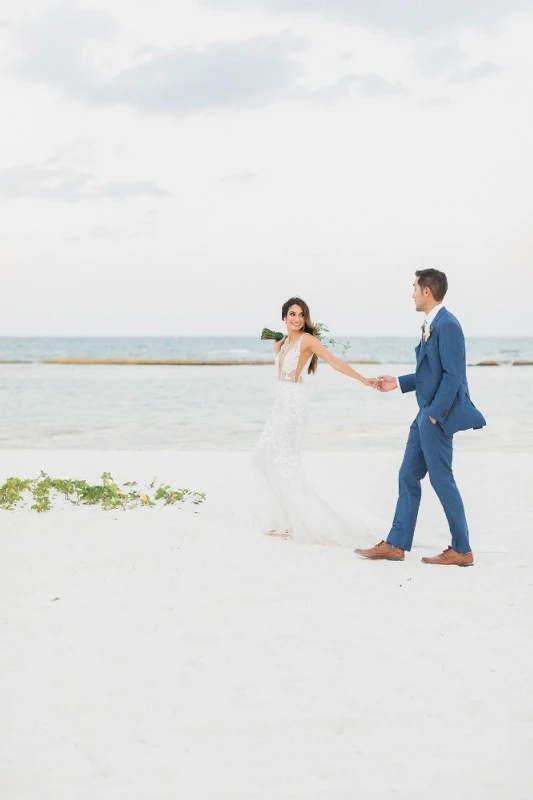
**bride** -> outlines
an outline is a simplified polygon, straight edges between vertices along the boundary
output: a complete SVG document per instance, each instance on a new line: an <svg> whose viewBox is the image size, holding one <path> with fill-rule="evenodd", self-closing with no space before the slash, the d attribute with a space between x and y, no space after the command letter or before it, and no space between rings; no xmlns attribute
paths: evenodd
<svg viewBox="0 0 533 800"><path fill-rule="evenodd" d="M288 331L281 341L273 343L279 380L276 403L261 435L254 454L254 466L261 492L263 511L262 527L267 534L283 536L303 543L351 546L366 526L358 520L356 528L343 519L318 496L304 475L301 460L302 443L308 415L306 376L316 372L319 357L335 369L367 386L376 387L376 380L363 377L344 361L334 356L317 338L308 306L301 298L292 297L282 305L282 317Z"/></svg>

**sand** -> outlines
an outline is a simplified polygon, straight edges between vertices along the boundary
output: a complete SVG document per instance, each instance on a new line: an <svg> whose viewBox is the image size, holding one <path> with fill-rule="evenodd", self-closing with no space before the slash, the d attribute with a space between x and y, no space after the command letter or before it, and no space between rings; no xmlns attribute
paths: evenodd
<svg viewBox="0 0 533 800"><path fill-rule="evenodd" d="M426 483L415 548L401 565L360 560L350 550L304 546L259 535L255 528L249 480L250 453L94 452L0 451L0 476L49 473L95 479L106 469L118 479L160 480L208 493L206 505L113 512L60 505L45 515L22 509L0 513L1 701L0 795L7 800L244 800L253 798L451 800L524 800L532 795L532 518L528 496L532 482L531 454L460 453L455 468L468 511L476 565L471 570L423 565L420 556L441 551L449 543L444 516ZM349 516L358 501L385 520L391 520L400 453L310 453L305 457L327 497ZM376 531L376 542L388 532Z"/></svg>

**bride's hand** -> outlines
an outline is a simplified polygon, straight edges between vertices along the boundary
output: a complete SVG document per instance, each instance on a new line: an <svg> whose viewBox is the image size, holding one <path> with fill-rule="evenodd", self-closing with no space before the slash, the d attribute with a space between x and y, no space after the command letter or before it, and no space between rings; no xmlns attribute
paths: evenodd
<svg viewBox="0 0 533 800"><path fill-rule="evenodd" d="M285 334L282 339L274 341L273 346L274 352L276 357L278 355L287 337Z"/></svg>
<svg viewBox="0 0 533 800"><path fill-rule="evenodd" d="M364 385L370 387L370 388L379 389L381 385L381 381L377 378L364 378L363 381Z"/></svg>

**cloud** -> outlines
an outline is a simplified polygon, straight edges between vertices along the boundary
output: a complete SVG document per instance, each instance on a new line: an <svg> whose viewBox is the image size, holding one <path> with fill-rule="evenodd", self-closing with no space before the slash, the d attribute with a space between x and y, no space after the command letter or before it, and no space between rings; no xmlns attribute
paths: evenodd
<svg viewBox="0 0 533 800"><path fill-rule="evenodd" d="M456 31L464 27L483 28L499 23L517 12L531 11L531 0L200 0L202 5L219 10L223 8L248 11L252 9L279 14L318 14L338 21L351 23L393 34L410 35Z"/></svg>
<svg viewBox="0 0 533 800"><path fill-rule="evenodd" d="M428 45L422 41L417 41L415 46L413 55L415 67L419 73L425 77L430 76L435 76L459 66L467 57L467 53L459 48L456 41L452 40L443 44L436 45Z"/></svg>
<svg viewBox="0 0 533 800"><path fill-rule="evenodd" d="M209 43L203 49L175 48L165 51L147 47L136 52L132 66L107 75L98 69L93 43L115 37L118 28L117 21L108 13L62 5L46 11L40 17L21 25L20 32L24 53L18 64L18 72L26 79L44 82L59 89L71 98L98 106L125 104L142 113L161 113L179 115L207 109L252 108L274 102L290 88L302 69L293 57L307 45L290 34L260 36L244 41L225 41Z"/></svg>
<svg viewBox="0 0 533 800"><path fill-rule="evenodd" d="M12 167L0 172L0 194L11 197L36 197L70 199L77 199L84 193L91 179L91 175L69 168L40 168L30 164Z"/></svg>
<svg viewBox="0 0 533 800"><path fill-rule="evenodd" d="M172 193L158 186L151 181L121 182L115 182L105 183L95 187L91 196L114 199L124 199L128 197L139 196L166 197L172 196Z"/></svg>
<svg viewBox="0 0 533 800"><path fill-rule="evenodd" d="M450 80L457 83L466 83L480 80L500 74L509 68L492 62L484 62L453 72L450 76Z"/></svg>
<svg viewBox="0 0 533 800"><path fill-rule="evenodd" d="M87 163L92 161L92 143L86 139L79 139L71 142L55 146L51 155L46 161L46 165L65 164L74 164Z"/></svg>
<svg viewBox="0 0 533 800"><path fill-rule="evenodd" d="M207 45L203 50L177 49L152 56L146 63L137 65L117 76L97 97L104 102L109 98L114 102L126 102L141 112L183 114L204 109L247 108L260 106L276 101L291 85L301 69L292 57L302 46L291 36L259 37L245 42L220 42Z"/></svg>
<svg viewBox="0 0 533 800"><path fill-rule="evenodd" d="M362 97L381 97L393 95L409 95L409 89L401 82L391 83L378 74L368 73L353 73L344 76L331 86L311 91L307 94L312 99L324 102L329 102L349 96L354 88Z"/></svg>
<svg viewBox="0 0 533 800"><path fill-rule="evenodd" d="M87 89L88 76L81 57L82 50L93 41L109 41L116 37L118 30L118 22L113 16L103 11L79 8L68 5L62 5L46 9L39 17L32 20L26 19L17 27L24 51L18 70L23 77L35 79L58 86L67 92L83 86Z"/></svg>
<svg viewBox="0 0 533 800"><path fill-rule="evenodd" d="M136 196L171 197L171 193L150 181L97 183L91 174L67 167L40 167L30 164L12 167L0 172L0 195L16 198L41 198L55 200L78 200L100 198L120 200Z"/></svg>

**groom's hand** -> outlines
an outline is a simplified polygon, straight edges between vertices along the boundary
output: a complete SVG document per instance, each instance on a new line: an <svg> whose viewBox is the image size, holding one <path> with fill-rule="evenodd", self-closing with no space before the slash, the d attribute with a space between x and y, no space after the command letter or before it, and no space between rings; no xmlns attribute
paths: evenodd
<svg viewBox="0 0 533 800"><path fill-rule="evenodd" d="M397 381L395 377L388 375L378 376L378 381L380 382L377 388L382 392L389 392L395 390L397 387Z"/></svg>
<svg viewBox="0 0 533 800"><path fill-rule="evenodd" d="M379 378L374 377L372 378L365 378L364 377L363 382L365 385L375 389L380 390L381 388L381 379Z"/></svg>

